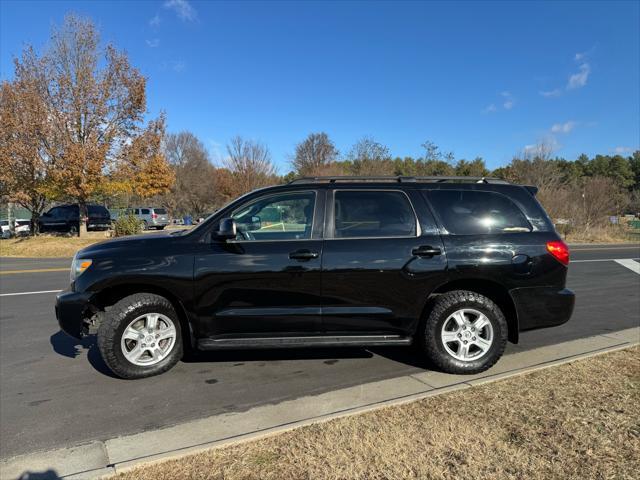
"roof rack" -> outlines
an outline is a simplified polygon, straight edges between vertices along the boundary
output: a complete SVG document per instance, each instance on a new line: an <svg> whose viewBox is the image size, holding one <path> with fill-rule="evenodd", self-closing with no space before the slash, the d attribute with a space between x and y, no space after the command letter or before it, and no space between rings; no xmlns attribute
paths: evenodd
<svg viewBox="0 0 640 480"><path fill-rule="evenodd" d="M443 176L317 176L315 177L304 177L292 180L288 184L323 183L354 182L384 182L407 183L417 183L421 182L430 183L444 183L448 182L455 183L470 183L503 184L509 184L508 181L496 178L488 177Z"/></svg>

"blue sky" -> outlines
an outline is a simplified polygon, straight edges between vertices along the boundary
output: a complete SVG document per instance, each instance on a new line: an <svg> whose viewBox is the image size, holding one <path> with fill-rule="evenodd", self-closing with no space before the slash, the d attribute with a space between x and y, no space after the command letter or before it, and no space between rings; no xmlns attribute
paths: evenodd
<svg viewBox="0 0 640 480"><path fill-rule="evenodd" d="M0 77L7 80L13 76L12 60L27 43L41 49L47 42L51 25L60 24L65 13L72 11L92 18L100 28L103 40L127 51L133 64L148 78L148 108L150 117L166 110L169 131L190 130L200 137L218 161L230 136L238 135L266 142L281 173L287 173L294 146L310 132L326 131L344 154L358 138L367 135L388 146L394 156L420 156L420 144L429 139L458 158L483 157L492 169L508 162L514 154L541 140L554 145L557 154L573 160L581 153L625 153L640 147L640 1L500 2L223 2L172 0L150 1L35 2L3 0L0 4Z"/></svg>

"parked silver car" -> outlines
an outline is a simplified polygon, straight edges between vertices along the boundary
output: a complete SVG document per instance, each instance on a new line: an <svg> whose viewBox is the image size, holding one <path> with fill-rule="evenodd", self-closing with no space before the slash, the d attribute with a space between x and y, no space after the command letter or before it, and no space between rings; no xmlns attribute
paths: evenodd
<svg viewBox="0 0 640 480"><path fill-rule="evenodd" d="M163 229L170 223L168 214L165 208L147 207L137 207L135 208L127 209L126 214L130 213L141 220L142 225L145 230L152 228Z"/></svg>

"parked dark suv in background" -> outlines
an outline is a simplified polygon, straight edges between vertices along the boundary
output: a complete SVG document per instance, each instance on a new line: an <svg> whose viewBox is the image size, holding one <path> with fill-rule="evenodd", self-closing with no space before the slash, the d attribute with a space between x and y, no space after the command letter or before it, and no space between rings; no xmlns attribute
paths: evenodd
<svg viewBox="0 0 640 480"><path fill-rule="evenodd" d="M77 233L79 229L79 204L71 204L54 207L42 215L39 220L39 226L40 232L65 232L73 234ZM87 230L106 230L110 228L111 224L111 219L109 211L103 206L97 205L87 205L88 215Z"/></svg>
<svg viewBox="0 0 640 480"><path fill-rule="evenodd" d="M177 363L185 349L232 349L249 348L414 345L441 370L454 373L477 373L490 367L502 356L507 340L517 342L520 331L563 324L571 317L575 295L565 288L569 253L535 196L536 188L482 178L403 177L377 178L304 178L284 185L251 192L218 211L193 230L112 240L82 249L73 260L71 287L57 297L56 313L62 330L77 338L97 331L97 344L107 365L121 378L139 378L164 372Z"/></svg>

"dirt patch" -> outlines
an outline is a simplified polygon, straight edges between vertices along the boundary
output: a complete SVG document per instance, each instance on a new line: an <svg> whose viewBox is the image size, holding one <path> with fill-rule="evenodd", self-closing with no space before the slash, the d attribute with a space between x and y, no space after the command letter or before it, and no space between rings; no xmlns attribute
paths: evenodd
<svg viewBox="0 0 640 480"><path fill-rule="evenodd" d="M393 479L504 478L508 479L635 478L640 470L640 349L633 348L462 391L301 428L277 435L139 468L114 477L120 479L162 480L169 479Z"/></svg>

